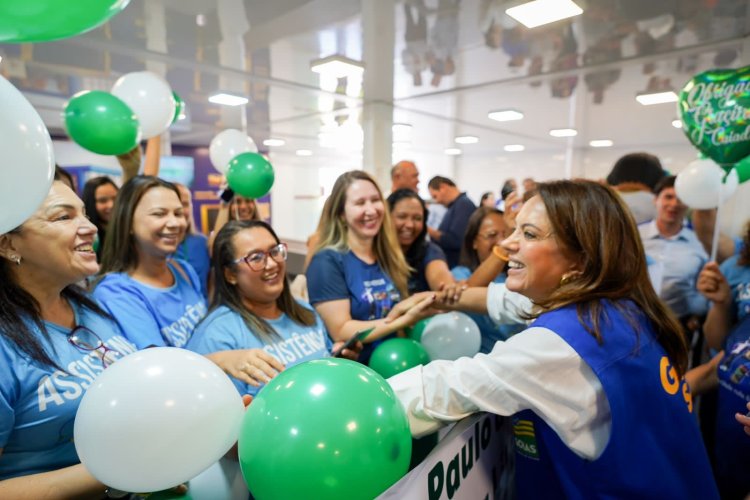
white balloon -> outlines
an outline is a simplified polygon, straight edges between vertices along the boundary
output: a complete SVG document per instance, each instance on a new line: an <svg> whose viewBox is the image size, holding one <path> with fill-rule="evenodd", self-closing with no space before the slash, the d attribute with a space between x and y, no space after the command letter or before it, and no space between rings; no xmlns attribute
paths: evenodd
<svg viewBox="0 0 750 500"><path fill-rule="evenodd" d="M130 73L119 78L112 88L111 93L125 102L137 116L141 129L143 138L147 139L158 135L165 131L171 124L174 116L176 104L170 86L163 78L152 72L143 71Z"/></svg>
<svg viewBox="0 0 750 500"><path fill-rule="evenodd" d="M453 360L466 356L471 357L478 353L481 345L481 336L478 325L467 315L459 311L436 315L429 320L422 333L421 342L432 360L440 359Z"/></svg>
<svg viewBox="0 0 750 500"><path fill-rule="evenodd" d="M3 160L0 166L0 234L10 231L22 223L34 213L48 193L53 180L55 163L51 138L40 116L22 94L9 82L0 75L0 134L0 154Z"/></svg>
<svg viewBox="0 0 750 500"><path fill-rule="evenodd" d="M172 487L195 477L224 455L237 440L244 409L241 398L231 381L216 365L201 355L182 349L167 347L159 347L142 350L126 356L109 367L97 377L82 398L74 424L74 440L78 456L89 472L102 483L117 489L133 492L152 492Z"/></svg>
<svg viewBox="0 0 750 500"><path fill-rule="evenodd" d="M240 131L235 129L227 129L216 135L212 140L209 147L209 156L214 168L222 174L226 174L230 161L236 156L242 153L249 152L257 153L258 149L252 138Z"/></svg>
<svg viewBox="0 0 750 500"><path fill-rule="evenodd" d="M675 181L675 190L677 195L683 203L694 209L707 209L716 208L719 203L719 196L720 190L723 202L730 198L739 184L738 176L735 170L731 171L724 182L725 172L721 167L710 159L699 159L690 163L687 168L678 174Z"/></svg>

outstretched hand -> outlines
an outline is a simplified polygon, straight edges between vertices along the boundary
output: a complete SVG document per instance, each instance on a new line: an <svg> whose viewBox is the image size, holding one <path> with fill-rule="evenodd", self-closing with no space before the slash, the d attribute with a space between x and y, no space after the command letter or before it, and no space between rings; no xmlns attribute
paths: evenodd
<svg viewBox="0 0 750 500"><path fill-rule="evenodd" d="M228 375L244 382L254 387L257 387L268 382L280 372L284 370L284 365L273 356L261 349L244 349L240 350L229 350L213 353L207 356Z"/></svg>

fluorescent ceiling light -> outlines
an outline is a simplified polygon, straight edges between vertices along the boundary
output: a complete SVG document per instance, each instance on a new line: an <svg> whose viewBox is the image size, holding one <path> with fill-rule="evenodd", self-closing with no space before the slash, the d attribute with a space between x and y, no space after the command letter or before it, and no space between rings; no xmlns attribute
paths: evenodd
<svg viewBox="0 0 750 500"><path fill-rule="evenodd" d="M270 138L263 141L263 145L271 147L276 147L285 145L285 140L281 139Z"/></svg>
<svg viewBox="0 0 750 500"><path fill-rule="evenodd" d="M532 28L582 14L583 10L576 3L570 0L536 0L514 7L510 8L505 11L507 15L518 21L527 27Z"/></svg>
<svg viewBox="0 0 750 500"><path fill-rule="evenodd" d="M454 141L458 144L475 144L479 142L479 138L476 136L466 135L468 136L459 136L455 137Z"/></svg>
<svg viewBox="0 0 750 500"><path fill-rule="evenodd" d="M598 148L609 147L613 146L613 141L612 141L608 139L602 139L598 140L593 140L589 142L590 147Z"/></svg>
<svg viewBox="0 0 750 500"><path fill-rule="evenodd" d="M307 149L299 149L296 151L296 155L302 157L307 157L312 156L313 152L311 150Z"/></svg>
<svg viewBox="0 0 750 500"><path fill-rule="evenodd" d="M314 72L321 74L331 75L339 78L351 75L361 75L364 70L364 65L359 61L354 60L341 55L332 55L321 59L315 60L310 63L310 69Z"/></svg>
<svg viewBox="0 0 750 500"><path fill-rule="evenodd" d="M576 129L568 128L563 128L561 129L552 129L549 133L552 137L556 137L560 138L565 137L575 137L578 133Z"/></svg>
<svg viewBox="0 0 750 500"><path fill-rule="evenodd" d="M680 119L676 119L671 122L671 123L674 128L682 129L682 122Z"/></svg>
<svg viewBox="0 0 750 500"><path fill-rule="evenodd" d="M250 100L248 98L241 96L220 92L209 96L208 100L212 103L230 106L235 106L247 104Z"/></svg>
<svg viewBox="0 0 750 500"><path fill-rule="evenodd" d="M667 92L662 92L642 94L637 95L636 99L640 104L645 105L650 105L666 103L677 102L678 98L677 94L672 91L665 91Z"/></svg>
<svg viewBox="0 0 750 500"><path fill-rule="evenodd" d="M525 146L518 144L514 144L512 145L508 145L504 146L504 150L507 152L518 152L523 151L525 150Z"/></svg>
<svg viewBox="0 0 750 500"><path fill-rule="evenodd" d="M488 113L488 118L499 122L519 120L523 118L524 114L516 110L509 109L505 110L492 111Z"/></svg>
<svg viewBox="0 0 750 500"><path fill-rule="evenodd" d="M461 155L462 153L463 152L459 149L457 148L448 148L444 150L444 153L447 155L453 155L451 156Z"/></svg>

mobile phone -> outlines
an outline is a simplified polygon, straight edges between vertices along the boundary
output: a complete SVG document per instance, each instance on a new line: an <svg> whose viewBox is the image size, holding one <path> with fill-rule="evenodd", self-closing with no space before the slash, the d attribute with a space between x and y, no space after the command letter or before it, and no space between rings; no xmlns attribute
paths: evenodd
<svg viewBox="0 0 750 500"><path fill-rule="evenodd" d="M220 195L221 200L225 202L225 203L229 203L232 199L233 198L235 193L234 192L231 188L227 188L221 192Z"/></svg>
<svg viewBox="0 0 750 500"><path fill-rule="evenodd" d="M340 347L332 352L331 355L333 357L340 357L343 350L348 349L354 346L356 342L361 341L367 337L374 329L374 327L368 329L362 330L356 333Z"/></svg>

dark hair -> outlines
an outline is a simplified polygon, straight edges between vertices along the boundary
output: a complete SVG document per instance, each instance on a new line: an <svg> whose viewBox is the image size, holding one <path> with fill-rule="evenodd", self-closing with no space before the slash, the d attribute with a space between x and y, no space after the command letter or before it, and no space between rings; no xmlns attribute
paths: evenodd
<svg viewBox="0 0 750 500"><path fill-rule="evenodd" d="M157 177L151 176L135 176L123 185L119 192L114 205L104 245L99 276L112 272L126 272L136 267L138 263L138 255L135 238L132 232L134 220L134 213L141 199L146 192L154 188L163 188L173 191L181 200L179 191L175 185Z"/></svg>
<svg viewBox="0 0 750 500"><path fill-rule="evenodd" d="M496 214L502 218L503 213L495 208L480 206L473 212L468 221L460 253L459 264L466 267L473 272L481 263L477 251L473 248L473 244L479 232L482 223L487 216L491 214Z"/></svg>
<svg viewBox="0 0 750 500"><path fill-rule="evenodd" d="M59 165L55 164L54 180L60 181L68 184L74 192L76 191L75 184L73 178L70 173L65 170L61 167Z"/></svg>
<svg viewBox="0 0 750 500"><path fill-rule="evenodd" d="M418 269L427 251L428 243L426 239L427 231L427 221L429 212L424 201L417 193L410 189L403 188L396 191L390 194L387 199L388 206L391 213L394 210L396 205L401 201L408 199L414 199L418 201L422 209L424 225L421 231L405 253L406 260L409 266L414 269Z"/></svg>
<svg viewBox="0 0 750 500"><path fill-rule="evenodd" d="M656 156L643 152L638 152L625 155L617 160L606 179L607 183L612 186L616 186L625 183L639 183L644 185L653 190L657 184L666 174L662 167L660 161Z"/></svg>
<svg viewBox="0 0 750 500"><path fill-rule="evenodd" d="M626 205L612 189L592 181L578 180L541 183L537 186L538 193L545 206L554 236L564 252L581 260L582 274L559 286L547 299L537 303L544 312L576 303L580 323L598 340L602 341L603 300L630 300L638 306L654 327L656 339L666 351L679 376L683 376L687 369L687 346L678 321L656 294L648 276L645 254L638 231ZM615 306L635 325L634 311L623 304L615 302Z"/></svg>
<svg viewBox="0 0 750 500"><path fill-rule="evenodd" d="M436 190L440 189L440 186L444 184L454 187L457 185L450 179L446 177L440 176L436 176L429 180L428 187L430 189Z"/></svg>
<svg viewBox="0 0 750 500"><path fill-rule="evenodd" d="M215 288L209 313L221 306L225 306L241 316L249 330L255 334L265 343L279 339L279 335L268 322L245 307L235 285L230 284L226 279L224 272L225 268L234 268L238 265L245 264L234 264L235 256L234 238L239 232L255 228L263 229L269 232L277 243L281 242L272 227L263 221L248 220L246 221L230 221L222 227L215 238L212 250L212 272ZM315 314L310 310L302 306L295 300L290 291L290 282L285 272L283 292L276 300L277 307L295 322L301 325L308 326L314 325L316 321Z"/></svg>
<svg viewBox="0 0 750 500"><path fill-rule="evenodd" d="M90 221L97 227L99 243L97 250L97 256L101 259L104 243L106 236L106 224L101 218L96 208L96 192L98 188L104 185L112 185L117 191L119 189L112 179L106 176L98 176L90 179L85 183L82 194L82 200L86 209L86 213Z"/></svg>
<svg viewBox="0 0 750 500"><path fill-rule="evenodd" d="M483 194L482 195L480 199L480 205L487 199L494 195L494 193L490 191L491 192L486 192Z"/></svg>
<svg viewBox="0 0 750 500"><path fill-rule="evenodd" d="M37 328L46 342L52 346L49 333L41 316L41 309L37 300L18 283L15 272L11 269L14 265L8 259L0 258L0 303L4 306L0 307L0 334L5 338L21 352L40 364L63 370L52 358L40 339L29 325L29 320ZM95 302L88 298L85 292L76 285L69 285L60 292L62 297L104 317L109 318L108 314L101 309ZM20 234L23 230L23 224L6 233L9 234Z"/></svg>
<svg viewBox="0 0 750 500"><path fill-rule="evenodd" d="M653 189L653 193L657 196L665 189L674 187L676 179L676 176L667 176L662 179L655 185Z"/></svg>

